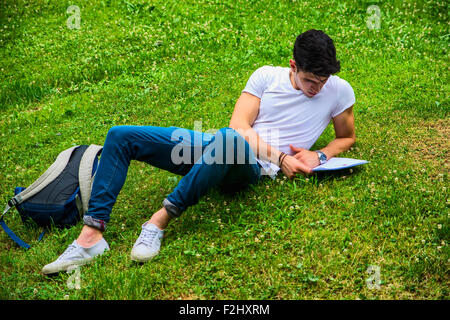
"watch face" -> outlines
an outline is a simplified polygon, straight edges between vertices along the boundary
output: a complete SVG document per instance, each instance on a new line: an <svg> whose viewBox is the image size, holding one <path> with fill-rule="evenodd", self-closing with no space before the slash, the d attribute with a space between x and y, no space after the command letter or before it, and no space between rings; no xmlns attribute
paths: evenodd
<svg viewBox="0 0 450 320"><path fill-rule="evenodd" d="M327 157L326 156L323 152L317 151L319 157L319 161L321 165L322 164L326 162L327 161Z"/></svg>

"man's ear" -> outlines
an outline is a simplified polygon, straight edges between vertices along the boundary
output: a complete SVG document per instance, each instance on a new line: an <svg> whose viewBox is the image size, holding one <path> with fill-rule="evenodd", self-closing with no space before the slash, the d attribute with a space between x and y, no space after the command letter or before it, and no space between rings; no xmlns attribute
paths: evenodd
<svg viewBox="0 0 450 320"><path fill-rule="evenodd" d="M295 60L294 59L290 59L289 62L291 69L291 71L295 72L297 71L297 67L295 63Z"/></svg>

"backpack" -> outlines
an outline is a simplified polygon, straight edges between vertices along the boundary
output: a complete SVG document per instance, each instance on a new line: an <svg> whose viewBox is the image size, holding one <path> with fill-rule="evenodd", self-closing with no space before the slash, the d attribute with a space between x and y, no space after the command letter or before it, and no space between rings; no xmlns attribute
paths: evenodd
<svg viewBox="0 0 450 320"><path fill-rule="evenodd" d="M12 240L25 249L29 249L30 245L25 242L16 235L6 224L3 217L13 206L17 209L23 222L27 223L31 220L44 229L38 240L41 240L47 228L53 225L60 228L66 228L76 225L88 208L92 185L98 165L98 156L101 152L103 146L93 145L78 145L62 151L51 166L33 183L28 188L16 187L13 198L9 200L3 213L0 218L0 225Z"/></svg>

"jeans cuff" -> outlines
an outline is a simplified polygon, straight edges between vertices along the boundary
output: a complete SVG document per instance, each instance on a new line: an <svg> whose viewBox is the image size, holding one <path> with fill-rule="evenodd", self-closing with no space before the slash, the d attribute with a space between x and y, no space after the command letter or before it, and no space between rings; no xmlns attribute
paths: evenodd
<svg viewBox="0 0 450 320"><path fill-rule="evenodd" d="M175 218L180 216L182 212L180 209L173 204L166 198L163 202L163 206L164 206L167 212L171 218Z"/></svg>
<svg viewBox="0 0 450 320"><path fill-rule="evenodd" d="M106 228L106 222L102 220L96 219L91 216L84 215L83 220L84 225L86 225L97 229L102 232L104 232Z"/></svg>

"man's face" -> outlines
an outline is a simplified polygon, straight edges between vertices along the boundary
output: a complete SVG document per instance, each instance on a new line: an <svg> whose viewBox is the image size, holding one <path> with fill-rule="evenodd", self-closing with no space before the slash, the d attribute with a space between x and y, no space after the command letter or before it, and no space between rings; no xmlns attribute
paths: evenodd
<svg viewBox="0 0 450 320"><path fill-rule="evenodd" d="M312 73L302 71L297 68L295 61L291 59L290 62L292 77L291 75L291 80L293 80L293 84L294 88L298 90L302 90L304 94L311 98L318 94L325 84L329 77L324 77L318 76Z"/></svg>

